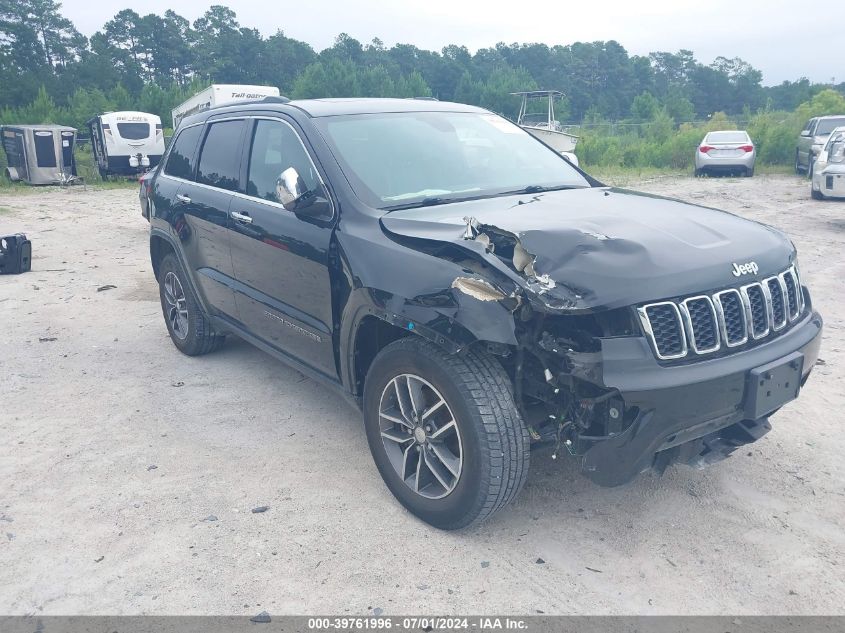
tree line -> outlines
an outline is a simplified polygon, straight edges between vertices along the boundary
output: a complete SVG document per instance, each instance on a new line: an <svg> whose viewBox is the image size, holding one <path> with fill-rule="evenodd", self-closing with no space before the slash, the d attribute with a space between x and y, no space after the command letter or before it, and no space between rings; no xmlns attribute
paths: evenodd
<svg viewBox="0 0 845 633"><path fill-rule="evenodd" d="M823 85L801 78L774 86L762 86L762 73L740 58L719 57L709 65L698 61L691 50L632 55L617 41L578 42L552 46L536 43L501 43L472 52L457 43L432 52L404 42L388 47L377 38L365 44L342 32L330 47L318 52L305 42L286 36L281 29L269 37L239 23L235 11L215 4L193 23L170 9L163 14L141 15L130 8L120 11L89 38L80 34L55 0L0 0L0 123L64 123L80 128L91 115L110 110L135 109L158 114L168 128L171 108L211 83L265 84L279 87L282 93L293 98L364 96L428 96L478 105L514 118L520 103L510 92L535 89L557 89L567 94L557 109L558 120L583 125L580 152L593 164L685 166L688 142L702 130L739 121L756 125L767 148L766 162L786 163L803 116L831 113L845 96L845 84ZM632 126L619 129L594 124L621 121Z"/></svg>
<svg viewBox="0 0 845 633"><path fill-rule="evenodd" d="M141 15L130 8L120 11L89 38L80 34L55 0L0 0L0 109L17 109L41 101L40 108L47 106L41 88L57 108L67 108L72 123L79 123L80 112L90 106L141 107L169 118L169 108L193 90L213 82L275 85L290 97L357 96L428 96L476 104L513 117L518 103L508 92L538 88L562 90L567 96L559 116L565 121L637 119L647 120L658 106L678 123L708 116L718 110L734 116L746 110L792 110L826 87L801 79L764 88L761 72L739 58L718 57L711 65L698 62L691 51L654 52L646 56L631 55L616 41L584 42L562 45L500 43L471 53L464 45L448 45L440 51L425 50L408 43L387 47L378 39L364 44L346 34L339 34L332 46L318 52L305 42L286 36L281 29L269 37L239 23L235 11L216 4L192 23L175 12ZM845 82L834 88L845 93Z"/></svg>

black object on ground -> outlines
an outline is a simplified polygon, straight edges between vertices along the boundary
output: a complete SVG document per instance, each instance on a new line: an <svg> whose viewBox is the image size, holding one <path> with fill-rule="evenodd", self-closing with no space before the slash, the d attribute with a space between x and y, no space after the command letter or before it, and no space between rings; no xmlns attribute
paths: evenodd
<svg viewBox="0 0 845 633"><path fill-rule="evenodd" d="M31 269L31 243L24 234L17 234L0 237L0 274L16 274L27 272Z"/></svg>

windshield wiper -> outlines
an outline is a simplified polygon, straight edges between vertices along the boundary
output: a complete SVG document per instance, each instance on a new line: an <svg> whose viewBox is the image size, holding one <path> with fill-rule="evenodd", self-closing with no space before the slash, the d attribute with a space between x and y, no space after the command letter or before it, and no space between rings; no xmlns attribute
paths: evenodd
<svg viewBox="0 0 845 633"><path fill-rule="evenodd" d="M494 198L511 195L528 194L572 189L589 188L584 186L574 185L564 185L547 187L539 185L530 185L523 188L501 192L481 193L469 196L454 196L450 197L432 196L424 198L418 201L384 207L383 210L387 212L454 203Z"/></svg>
<svg viewBox="0 0 845 633"><path fill-rule="evenodd" d="M504 192L498 195L529 194L554 191L584 188L583 186L577 185L541 186L543 185L529 185L523 188Z"/></svg>
<svg viewBox="0 0 845 633"><path fill-rule="evenodd" d="M430 206L434 206L446 204L475 200L488 196L480 195L466 196L445 197L435 196L427 197L415 202L385 207L383 209L388 212L393 211L410 209Z"/></svg>
<svg viewBox="0 0 845 633"><path fill-rule="evenodd" d="M436 205L441 204L455 200L454 198L450 200L446 198L435 196L423 198L419 203L418 202L419 206L432 206Z"/></svg>

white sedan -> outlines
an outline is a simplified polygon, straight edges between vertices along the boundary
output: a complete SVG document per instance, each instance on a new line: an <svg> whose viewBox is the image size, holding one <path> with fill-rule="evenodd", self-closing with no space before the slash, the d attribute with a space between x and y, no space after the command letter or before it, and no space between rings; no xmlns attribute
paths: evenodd
<svg viewBox="0 0 845 633"><path fill-rule="evenodd" d="M837 128L831 133L812 167L811 194L812 198L819 200L826 198L845 198L845 126Z"/></svg>
<svg viewBox="0 0 845 633"><path fill-rule="evenodd" d="M738 173L748 177L753 176L756 159L756 149L747 132L740 130L710 131L704 138L698 147L695 154L695 176L716 173Z"/></svg>

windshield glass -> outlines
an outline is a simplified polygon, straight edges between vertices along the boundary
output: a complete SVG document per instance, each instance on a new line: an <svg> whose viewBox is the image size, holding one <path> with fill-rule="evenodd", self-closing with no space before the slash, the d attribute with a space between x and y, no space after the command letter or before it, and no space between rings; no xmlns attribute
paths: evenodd
<svg viewBox="0 0 845 633"><path fill-rule="evenodd" d="M415 206L497 195L529 188L534 191L552 188L589 187L589 182L563 158L517 126L494 114L442 112L407 112L326 117L315 120L339 162L357 196L369 206L382 209Z"/></svg>
<svg viewBox="0 0 845 633"><path fill-rule="evenodd" d="M706 142L713 143L743 143L749 140L747 133L742 131L718 131L716 132L710 132L706 138Z"/></svg>
<svg viewBox="0 0 845 633"><path fill-rule="evenodd" d="M824 119L820 120L815 131L815 136L820 136L829 135L836 127L845 126L845 117L838 117L840 118L828 119Z"/></svg>

